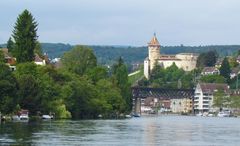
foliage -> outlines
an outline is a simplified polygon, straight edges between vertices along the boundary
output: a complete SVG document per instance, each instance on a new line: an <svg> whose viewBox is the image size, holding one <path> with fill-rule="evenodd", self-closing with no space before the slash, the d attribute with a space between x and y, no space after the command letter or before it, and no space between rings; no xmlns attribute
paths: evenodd
<svg viewBox="0 0 240 146"><path fill-rule="evenodd" d="M206 75L202 76L200 80L205 83L226 83L226 79L222 76L220 75Z"/></svg>
<svg viewBox="0 0 240 146"><path fill-rule="evenodd" d="M240 97L236 95L237 96L230 96L230 107L233 108L240 108Z"/></svg>
<svg viewBox="0 0 240 146"><path fill-rule="evenodd" d="M102 79L106 79L108 77L108 73L106 68L101 66L99 66L89 69L88 70L86 74L89 78L90 79L92 80L94 84L100 80Z"/></svg>
<svg viewBox="0 0 240 146"><path fill-rule="evenodd" d="M117 60L119 56L123 56L122 57L127 65L128 64L143 62L144 60L148 55L148 50L146 46L137 47L127 46L90 46L93 50L94 54L96 55L98 59L98 63L103 64L111 65L115 63L115 60ZM238 45L213 45L209 46L161 46L161 54L167 54L188 53L201 53L209 51L216 51L219 56L227 56L231 55L239 50L240 46ZM73 46L72 46L68 44L56 43L42 43L43 52L46 52L49 56L51 58L61 57L64 53L65 52L70 50Z"/></svg>
<svg viewBox="0 0 240 146"><path fill-rule="evenodd" d="M37 40L36 45L34 49L34 54L38 54L39 56L43 57L42 49L41 45Z"/></svg>
<svg viewBox="0 0 240 146"><path fill-rule="evenodd" d="M222 90L220 90L214 93L213 106L216 107L222 108L227 106L228 102L228 99L229 97L225 95L224 91Z"/></svg>
<svg viewBox="0 0 240 146"><path fill-rule="evenodd" d="M144 77L144 75L143 68L139 69L141 70L136 71L137 73L133 75L129 76L128 77L128 81L132 86L134 84Z"/></svg>
<svg viewBox="0 0 240 146"><path fill-rule="evenodd" d="M194 76L193 72L186 72L182 69L178 69L178 68L174 62L171 66L165 69L160 66L161 65L156 65L152 72L150 79L147 84L148 86L164 88L175 88L173 89L182 88L192 88L193 86L193 80ZM146 85L146 80L145 83Z"/></svg>
<svg viewBox="0 0 240 146"><path fill-rule="evenodd" d="M11 36L7 42L7 47L9 52L13 52L12 51L14 48L14 41L13 43Z"/></svg>
<svg viewBox="0 0 240 146"><path fill-rule="evenodd" d="M15 79L11 73L11 72L8 66L7 67L4 63L0 63L0 97L0 111L5 114L8 113L13 112L14 108L15 110L16 104L15 99L17 87Z"/></svg>
<svg viewBox="0 0 240 146"><path fill-rule="evenodd" d="M92 50L89 48L85 46L77 46L70 50L70 51L65 53L62 58L62 62L65 68L70 71L78 74L81 75L85 74L88 69L91 68L96 67L97 65L97 61L95 56Z"/></svg>
<svg viewBox="0 0 240 146"><path fill-rule="evenodd" d="M37 37L37 23L30 12L28 10L24 10L18 17L13 31L13 36L15 43L13 53L16 58L18 63L26 62L34 60L34 49L36 45Z"/></svg>
<svg viewBox="0 0 240 146"><path fill-rule="evenodd" d="M227 58L225 57L220 68L220 75L222 75L227 81L228 83L230 79L230 75L231 71L229 63Z"/></svg>
<svg viewBox="0 0 240 146"><path fill-rule="evenodd" d="M200 54L197 61L197 67L203 67L210 66L214 66L217 60L218 56L217 52L215 51L208 51L210 52L205 52Z"/></svg>
<svg viewBox="0 0 240 146"><path fill-rule="evenodd" d="M238 66L239 64L237 62L235 57L230 57L228 61L229 61L230 68L234 68Z"/></svg>
<svg viewBox="0 0 240 146"><path fill-rule="evenodd" d="M0 63L4 63L5 61L4 55L2 50L0 48Z"/></svg>
<svg viewBox="0 0 240 146"><path fill-rule="evenodd" d="M131 107L131 95L130 86L131 86L128 81L128 74L127 67L124 63L123 59L120 57L117 62L117 63L114 64L112 68L113 68L113 72L112 70L113 76L113 81L116 80L117 87L118 86L121 90L121 94L125 101L127 105L127 110L130 111Z"/></svg>

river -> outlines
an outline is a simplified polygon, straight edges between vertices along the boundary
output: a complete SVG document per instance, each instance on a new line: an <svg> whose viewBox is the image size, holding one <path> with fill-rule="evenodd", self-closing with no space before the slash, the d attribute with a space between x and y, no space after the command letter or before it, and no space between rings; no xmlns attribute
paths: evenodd
<svg viewBox="0 0 240 146"><path fill-rule="evenodd" d="M151 117L134 118L121 120L61 120L26 123L0 123L0 145L44 145L42 146L51 145L59 146L62 145L112 145L133 146L135 145L140 146L145 145L149 146L154 145L174 145L185 146L196 145L200 146L211 145L240 145L240 118L229 118L207 117L177 116L155 116Z"/></svg>

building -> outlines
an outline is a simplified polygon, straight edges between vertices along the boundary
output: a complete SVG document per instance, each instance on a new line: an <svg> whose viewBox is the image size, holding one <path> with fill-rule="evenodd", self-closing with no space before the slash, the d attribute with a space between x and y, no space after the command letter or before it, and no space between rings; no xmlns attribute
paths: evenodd
<svg viewBox="0 0 240 146"><path fill-rule="evenodd" d="M201 75L219 75L220 73L219 69L218 69L215 67L204 67L204 68L201 73Z"/></svg>
<svg viewBox="0 0 240 146"><path fill-rule="evenodd" d="M16 63L16 58L12 57L13 56L9 53L7 48L3 48L0 50L2 50L4 57L6 65L8 65L11 70L12 71L16 70L16 65L15 67Z"/></svg>
<svg viewBox="0 0 240 146"><path fill-rule="evenodd" d="M191 113L192 111L192 99L188 98L181 98L177 99L171 99L171 103L170 108L173 114L174 113Z"/></svg>
<svg viewBox="0 0 240 146"><path fill-rule="evenodd" d="M240 55L236 58L236 62L240 64Z"/></svg>
<svg viewBox="0 0 240 146"><path fill-rule="evenodd" d="M239 73L240 75L240 68L238 67L234 68L231 70L230 76L230 80L231 79L235 78Z"/></svg>
<svg viewBox="0 0 240 146"><path fill-rule="evenodd" d="M144 74L147 79L149 79L151 72L155 65L158 64L165 68L171 66L174 62L178 68L182 68L185 71L190 71L196 68L197 56L196 54L190 53L182 53L174 55L161 55L160 52L160 45L155 34L154 35L152 39L148 44L148 56L144 61Z"/></svg>
<svg viewBox="0 0 240 146"><path fill-rule="evenodd" d="M194 111L198 113L201 112L201 113L206 112L213 111L214 109L213 107L214 93L220 90L223 90L226 95L229 94L229 88L227 84L223 84L209 83L198 83L195 90L194 97Z"/></svg>
<svg viewBox="0 0 240 146"><path fill-rule="evenodd" d="M47 56L45 54L43 59L42 57L41 57L37 54L35 54L34 62L36 65L40 65L45 66L48 60Z"/></svg>
<svg viewBox="0 0 240 146"><path fill-rule="evenodd" d="M223 60L222 58L221 58L217 60L215 64L216 69L217 68L220 68L222 64Z"/></svg>

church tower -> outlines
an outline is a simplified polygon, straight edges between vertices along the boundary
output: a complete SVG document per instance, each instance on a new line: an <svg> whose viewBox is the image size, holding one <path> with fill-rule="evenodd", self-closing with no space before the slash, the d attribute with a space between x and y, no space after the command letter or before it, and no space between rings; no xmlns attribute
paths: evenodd
<svg viewBox="0 0 240 146"><path fill-rule="evenodd" d="M148 55L149 60L150 72L154 67L155 63L157 63L157 62L160 57L160 45L158 41L155 32L154 35L152 39L148 44L148 49L149 57Z"/></svg>

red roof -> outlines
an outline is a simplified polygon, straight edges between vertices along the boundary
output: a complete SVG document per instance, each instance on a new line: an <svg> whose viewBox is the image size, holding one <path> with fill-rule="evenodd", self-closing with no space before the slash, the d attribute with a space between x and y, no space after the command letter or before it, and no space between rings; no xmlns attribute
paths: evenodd
<svg viewBox="0 0 240 146"><path fill-rule="evenodd" d="M44 60L41 58L40 57L38 54L35 54L35 58L34 61L37 62L42 62Z"/></svg>
<svg viewBox="0 0 240 146"><path fill-rule="evenodd" d="M156 35L154 33L154 36L150 42L147 44L150 46L160 46L160 44L157 39Z"/></svg>

